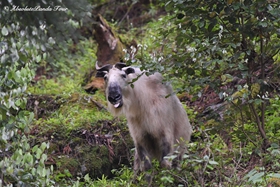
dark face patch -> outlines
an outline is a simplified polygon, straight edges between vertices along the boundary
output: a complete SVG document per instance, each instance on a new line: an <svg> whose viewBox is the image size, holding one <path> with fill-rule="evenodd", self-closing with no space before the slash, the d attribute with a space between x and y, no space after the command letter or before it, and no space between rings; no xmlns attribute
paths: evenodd
<svg viewBox="0 0 280 187"><path fill-rule="evenodd" d="M113 66L107 65L103 67L98 69L97 77L103 77L105 81L107 98L108 102L110 102L115 108L119 108L123 106L123 98L122 89L126 87L128 83L128 75L134 73L135 73L135 69L132 67L128 67L123 63L117 63L117 64ZM125 94L127 93L126 91Z"/></svg>
<svg viewBox="0 0 280 187"><path fill-rule="evenodd" d="M118 108L122 107L123 104L122 99L122 94L120 86L116 83L110 83L112 84L108 85L108 94L107 98L110 103L116 108Z"/></svg>

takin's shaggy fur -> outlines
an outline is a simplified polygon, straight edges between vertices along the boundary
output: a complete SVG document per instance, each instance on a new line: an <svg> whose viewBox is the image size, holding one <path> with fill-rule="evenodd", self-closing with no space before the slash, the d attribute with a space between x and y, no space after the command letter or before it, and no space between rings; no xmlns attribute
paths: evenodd
<svg viewBox="0 0 280 187"><path fill-rule="evenodd" d="M178 158L180 160L186 149L186 144L190 139L192 129L187 115L178 98L173 92L171 85L163 83L162 76L159 72L148 76L138 68L132 67L126 67L125 64L117 63L115 66L107 65L100 68L96 66L98 71L96 77L104 77L106 84L106 96L108 103L108 109L114 116L124 115L127 119L129 130L134 142L136 149L134 160L134 168L135 172L144 171L150 168L152 159L158 159L163 167L170 167L172 164L163 157L174 154L175 150L179 152Z"/></svg>

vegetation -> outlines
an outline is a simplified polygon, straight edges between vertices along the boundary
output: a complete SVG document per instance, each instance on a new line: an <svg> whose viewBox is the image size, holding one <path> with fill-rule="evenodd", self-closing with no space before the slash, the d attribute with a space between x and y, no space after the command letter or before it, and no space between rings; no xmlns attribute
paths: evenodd
<svg viewBox="0 0 280 187"><path fill-rule="evenodd" d="M278 1L249 0L231 1L194 1L190 0L180 1L133 1L130 6L125 1L109 7L108 1L80 1L78 5L72 0L65 4L55 1L38 1L37 3L21 1L1 1L0 38L0 186L194 186L280 186L280 123L279 115L280 101L279 96L280 68L280 9ZM83 32L87 29L92 29L96 10L104 14L111 26L119 32L121 40L128 46L124 60L129 64L134 64L146 69L162 72L165 78L172 83L189 115L194 131L193 137L180 169L168 170L159 167L158 163L147 173L135 177L132 171L133 144L125 124L125 119L112 117L106 110L106 102L102 89L90 94L84 91L84 75L94 68L97 48L95 40ZM32 11L11 11L13 6L24 7L48 7L61 6L65 11L56 12ZM138 9L142 11L142 22L138 20L139 14L131 14ZM137 44L130 47L130 40L134 40ZM146 180L147 175L151 177L151 181Z"/></svg>

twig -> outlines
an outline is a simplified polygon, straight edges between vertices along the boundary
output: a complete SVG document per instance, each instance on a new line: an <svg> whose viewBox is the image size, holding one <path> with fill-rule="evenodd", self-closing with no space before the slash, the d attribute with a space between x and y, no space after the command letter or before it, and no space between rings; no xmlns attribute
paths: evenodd
<svg viewBox="0 0 280 187"><path fill-rule="evenodd" d="M261 136L263 139L263 146L266 147L267 143L267 139L266 134L263 128L263 126L261 122L260 117L259 117L255 108L252 103L250 104L249 105L249 106L255 117L259 132L260 132Z"/></svg>
<svg viewBox="0 0 280 187"><path fill-rule="evenodd" d="M188 185L188 184L187 180L186 180L178 175L174 174L169 170L167 172L175 177L179 178L181 181L187 185Z"/></svg>
<svg viewBox="0 0 280 187"><path fill-rule="evenodd" d="M125 14L119 22L118 25L122 24L121 23L125 18L125 16L126 18L128 14L134 5L134 3L132 3Z"/></svg>
<svg viewBox="0 0 280 187"><path fill-rule="evenodd" d="M91 100L100 110L103 109L107 110L107 108L101 104L96 101L92 99Z"/></svg>

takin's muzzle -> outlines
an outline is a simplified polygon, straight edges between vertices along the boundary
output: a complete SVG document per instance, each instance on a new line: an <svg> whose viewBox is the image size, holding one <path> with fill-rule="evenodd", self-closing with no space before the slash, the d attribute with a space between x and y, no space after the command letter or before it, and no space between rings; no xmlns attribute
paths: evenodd
<svg viewBox="0 0 280 187"><path fill-rule="evenodd" d="M116 108L118 108L122 107L123 103L122 96L122 94L120 86L116 83L111 83L108 87L108 94L107 98L110 103Z"/></svg>

